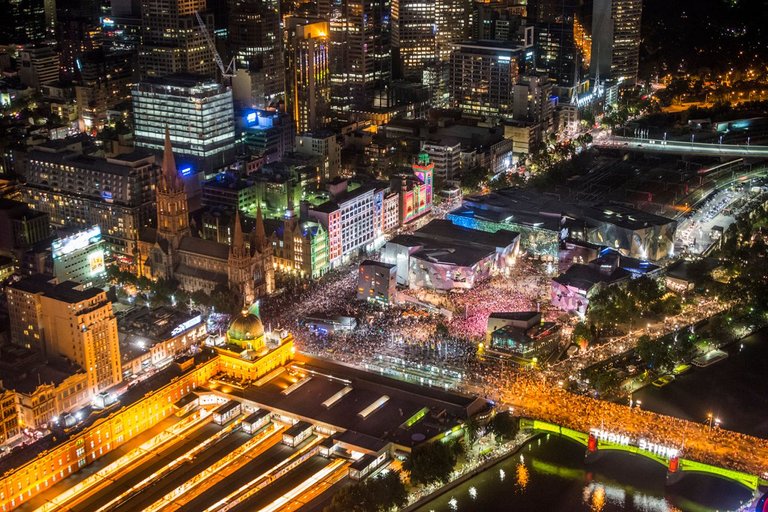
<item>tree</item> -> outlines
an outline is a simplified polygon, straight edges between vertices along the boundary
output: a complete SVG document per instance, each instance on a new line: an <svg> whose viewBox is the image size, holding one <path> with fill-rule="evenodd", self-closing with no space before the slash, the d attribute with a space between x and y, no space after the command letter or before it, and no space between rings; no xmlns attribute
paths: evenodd
<svg viewBox="0 0 768 512"><path fill-rule="evenodd" d="M430 484L435 482L446 483L449 479L455 465L458 459L458 455L454 446L455 443L432 442L423 444L413 449L410 456L406 460L403 466L406 470L410 472L411 481L417 484Z"/></svg>
<svg viewBox="0 0 768 512"><path fill-rule="evenodd" d="M498 442L504 442L513 438L517 435L519 428L519 423L517 419L513 417L510 413L505 411L496 414L491 421L489 425L489 428L496 438Z"/></svg>
<svg viewBox="0 0 768 512"><path fill-rule="evenodd" d="M572 333L572 342L577 345L583 349L587 347L592 340L592 332L585 322L578 322L574 327Z"/></svg>
<svg viewBox="0 0 768 512"><path fill-rule="evenodd" d="M669 343L665 343L664 340L653 340L649 335L643 335L638 340L636 347L636 353L648 366L648 367L661 373L668 371L674 363Z"/></svg>
<svg viewBox="0 0 768 512"><path fill-rule="evenodd" d="M211 293L211 305L219 312L230 314L234 314L241 310L243 306L241 297L229 290L228 286L221 285L217 285Z"/></svg>
<svg viewBox="0 0 768 512"><path fill-rule="evenodd" d="M373 478L353 484L338 491L334 496L330 504L324 508L322 512L383 512L395 508L401 509L407 502L407 492L398 471L388 471Z"/></svg>

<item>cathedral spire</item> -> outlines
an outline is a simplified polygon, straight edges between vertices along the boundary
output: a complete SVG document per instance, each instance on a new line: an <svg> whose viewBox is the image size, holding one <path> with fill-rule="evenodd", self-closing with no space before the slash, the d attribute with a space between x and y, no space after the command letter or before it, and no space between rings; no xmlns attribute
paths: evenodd
<svg viewBox="0 0 768 512"><path fill-rule="evenodd" d="M261 206L259 205L257 209L256 222L254 230L256 239L256 248L260 253L267 245L267 240L266 235L265 228L262 215Z"/></svg>
<svg viewBox="0 0 768 512"><path fill-rule="evenodd" d="M177 192L183 190L183 185L179 178L171 143L170 132L168 127L166 124L165 132L164 149L162 165L162 175L161 180L164 184L165 190Z"/></svg>
<svg viewBox="0 0 768 512"><path fill-rule="evenodd" d="M231 248L231 252L233 256L237 257L241 257L245 252L245 246L243 233L241 223L239 212L237 208L234 223L234 230Z"/></svg>

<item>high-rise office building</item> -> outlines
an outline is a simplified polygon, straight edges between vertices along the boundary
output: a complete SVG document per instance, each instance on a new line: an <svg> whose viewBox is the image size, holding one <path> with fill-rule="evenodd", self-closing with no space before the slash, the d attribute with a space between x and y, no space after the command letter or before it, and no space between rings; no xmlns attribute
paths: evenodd
<svg viewBox="0 0 768 512"><path fill-rule="evenodd" d="M207 44L205 36L195 16L196 12L200 14L209 30L214 26L213 15L205 13L206 7L206 0L177 0L170 2L163 0L141 0L142 27L139 54L139 70L143 77L160 77L181 72L194 73L212 77L216 71L211 49Z"/></svg>
<svg viewBox="0 0 768 512"><path fill-rule="evenodd" d="M5 5L7 9L0 18L0 44L24 44L41 42L47 37L46 12L45 0L9 0Z"/></svg>
<svg viewBox="0 0 768 512"><path fill-rule="evenodd" d="M20 61L19 76L23 84L34 88L38 88L42 85L54 83L59 80L59 57L52 47L47 45L38 45L23 48L19 53Z"/></svg>
<svg viewBox="0 0 768 512"><path fill-rule="evenodd" d="M47 354L64 356L81 366L87 373L88 390L95 395L119 383L122 378L117 326L117 321L105 291L94 288L85 288L72 281L67 281L57 284L47 281L40 275L16 282L8 287L9 310L12 326L11 333L13 342L32 347L43 346Z"/></svg>
<svg viewBox="0 0 768 512"><path fill-rule="evenodd" d="M472 4L471 0L435 0L435 25L437 51L440 62L448 63L453 47L452 45L469 39L471 34Z"/></svg>
<svg viewBox="0 0 768 512"><path fill-rule="evenodd" d="M554 80L556 85L562 87L574 87L582 76L584 59L577 43L576 27L582 0L536 0L529 3L528 10L528 15L535 28L535 40L536 68L538 72L545 73Z"/></svg>
<svg viewBox="0 0 768 512"><path fill-rule="evenodd" d="M288 110L291 114L295 124L296 134L323 128L328 121L330 97L330 84L328 52L329 48L329 25L327 21L312 19L288 17L287 22L287 48L289 81L287 81L288 91L287 98Z"/></svg>
<svg viewBox="0 0 768 512"><path fill-rule="evenodd" d="M236 60L238 72L232 83L235 100L244 106L263 109L275 104L285 93L285 70L282 49L282 38L280 22L280 5L278 0L233 0L228 17L228 44L229 52Z"/></svg>
<svg viewBox="0 0 768 512"><path fill-rule="evenodd" d="M166 126L169 130L180 172L185 177L225 167L234 160L235 129L232 93L230 88L199 75L176 74L161 78L151 78L137 84L132 91L134 118L135 143L137 147L145 147L160 156L164 148ZM199 194L199 185L191 178L186 180L188 195L195 196Z"/></svg>
<svg viewBox="0 0 768 512"><path fill-rule="evenodd" d="M593 78L608 79L618 83L625 82L633 85L637 81L640 39L640 30L642 10L642 0L594 0L592 23L592 44L590 74Z"/></svg>
<svg viewBox="0 0 768 512"><path fill-rule="evenodd" d="M107 120L107 111L120 103L130 99L135 54L130 51L117 51L101 48L80 54L77 60L78 80L75 88L79 120L83 130L102 127Z"/></svg>
<svg viewBox="0 0 768 512"><path fill-rule="evenodd" d="M392 0L391 12L392 30L393 67L397 68L397 75L418 81L422 80L422 73L427 66L434 66L437 60L436 17L435 0Z"/></svg>
<svg viewBox="0 0 768 512"><path fill-rule="evenodd" d="M525 59L523 47L510 43L478 41L456 44L451 55L450 68L450 92L452 105L468 114L486 116L504 116L510 114L513 108L513 91Z"/></svg>
<svg viewBox="0 0 768 512"><path fill-rule="evenodd" d="M390 0L322 0L317 7L321 17L330 20L331 41L330 56L331 88L331 105L335 113L340 114L348 111L353 107L365 108L372 105L376 91L388 85L391 79L391 31Z"/></svg>

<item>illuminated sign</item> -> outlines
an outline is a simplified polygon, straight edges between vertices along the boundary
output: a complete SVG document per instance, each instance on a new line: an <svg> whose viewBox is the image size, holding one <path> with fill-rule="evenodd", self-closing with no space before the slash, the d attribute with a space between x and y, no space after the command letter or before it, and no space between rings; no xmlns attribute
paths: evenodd
<svg viewBox="0 0 768 512"><path fill-rule="evenodd" d="M509 56L498 56L497 60L500 62L509 62L511 61L511 57Z"/></svg>
<svg viewBox="0 0 768 512"><path fill-rule="evenodd" d="M192 175L192 167L190 166L188 166L179 170L182 176L189 176L191 173Z"/></svg>
<svg viewBox="0 0 768 512"><path fill-rule="evenodd" d="M256 122L257 118L257 116L256 112L251 112L246 115L246 121L248 124L252 124Z"/></svg>
<svg viewBox="0 0 768 512"><path fill-rule="evenodd" d="M626 435L616 433L600 429L591 429L590 434L599 440L623 446L634 446L645 451L664 458L672 459L676 457L680 454L679 450L675 448L655 443L642 438L636 441Z"/></svg>
<svg viewBox="0 0 768 512"><path fill-rule="evenodd" d="M175 336L201 323L201 316L197 315L183 323L174 328L171 332L171 337Z"/></svg>
<svg viewBox="0 0 768 512"><path fill-rule="evenodd" d="M105 27L113 27L115 24L114 20L111 18L107 17L103 17L102 20L102 26Z"/></svg>
<svg viewBox="0 0 768 512"><path fill-rule="evenodd" d="M59 258L66 255L85 248L100 241L101 241L101 231L99 226L93 226L92 228L75 234L71 236L52 241L52 254L53 258Z"/></svg>
<svg viewBox="0 0 768 512"><path fill-rule="evenodd" d="M105 271L105 259L103 250L98 250L93 252L88 255L88 261L90 269L90 275L94 275L102 273Z"/></svg>
<svg viewBox="0 0 768 512"><path fill-rule="evenodd" d="M107 202L112 202L113 200L113 196L112 192L108 191L102 191L101 195L103 199Z"/></svg>

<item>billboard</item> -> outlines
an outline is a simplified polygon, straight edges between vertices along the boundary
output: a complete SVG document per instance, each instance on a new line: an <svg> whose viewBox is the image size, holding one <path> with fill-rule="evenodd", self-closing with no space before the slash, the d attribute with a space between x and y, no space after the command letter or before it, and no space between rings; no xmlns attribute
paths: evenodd
<svg viewBox="0 0 768 512"><path fill-rule="evenodd" d="M52 255L54 259L57 259L74 252L85 248L102 240L100 226L96 225L87 230L79 232L68 237L57 239L52 242Z"/></svg>

